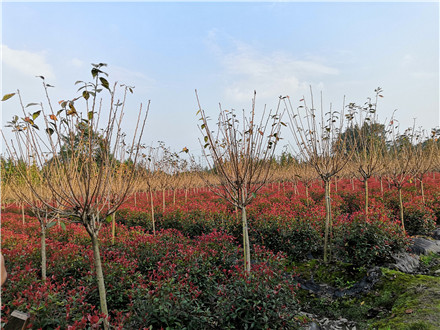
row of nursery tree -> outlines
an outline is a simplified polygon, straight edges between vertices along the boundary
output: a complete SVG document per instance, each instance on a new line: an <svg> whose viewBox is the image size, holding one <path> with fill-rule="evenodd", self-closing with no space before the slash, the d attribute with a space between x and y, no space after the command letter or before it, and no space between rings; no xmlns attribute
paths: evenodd
<svg viewBox="0 0 440 330"><path fill-rule="evenodd" d="M133 92L133 87L108 82L104 63L92 64L92 82L77 81L78 97L53 103L49 92L52 86L41 76L45 102L25 104L19 91L4 95L2 102L15 97L19 111L6 126L15 134L13 140L7 140L3 134L6 153L1 161L2 189L2 204L16 202L31 210L41 224L42 268L42 280L46 277L45 256L45 243L46 231L57 222L67 221L82 224L90 236L102 313L108 315L106 292L101 262L99 240L100 229L108 223L114 223L114 214L127 198L145 192L150 197L154 236L154 198L161 196L163 212L166 208L165 195L172 191L174 204L177 191L184 192L186 197L192 189L209 188L241 211L243 232L243 256L245 271L250 273L251 255L246 208L265 184L284 181L301 182L307 189L313 181L320 180L325 187L326 219L325 224L324 262L329 262L331 219L330 182L344 176L361 181L365 188L365 210L368 215L368 179L373 176L379 177L393 185L399 192L402 227L404 231L402 184L410 177L419 180L423 197L423 178L429 172L440 171L438 129L428 133L415 126L399 133L398 121L393 117L384 124L378 121L376 109L382 90L376 88L375 96L362 105L350 103L337 110L315 107L312 92L308 102L302 97L300 106L295 109L288 96L279 97L277 108L262 114L261 118L256 118L256 95L254 95L249 113L220 109L217 123L209 121L196 93L204 166L194 160L187 148L175 153L162 142L155 147L148 147L141 143L150 103L140 105L136 128L130 140L121 130L127 97ZM291 143L292 153L284 152L276 158L275 149L282 139Z"/></svg>

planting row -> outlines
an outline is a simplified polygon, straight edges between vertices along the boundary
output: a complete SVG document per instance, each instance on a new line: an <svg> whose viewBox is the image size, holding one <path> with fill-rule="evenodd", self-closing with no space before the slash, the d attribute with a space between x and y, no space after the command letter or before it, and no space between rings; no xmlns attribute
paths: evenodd
<svg viewBox="0 0 440 330"><path fill-rule="evenodd" d="M295 297L296 283L294 274L285 272L286 258L282 253L275 254L263 247L253 246L253 264L251 274L245 274L242 266L243 252L232 236L216 231L192 239L175 230L163 230L152 236L139 227L128 228L118 224L116 245L111 245L111 229L107 227L102 229L101 249L109 310L109 322L114 327L136 329L151 326L155 328L248 328L252 327L263 328L269 324L276 328L295 328L299 323L297 317L298 305ZM41 281L39 227L35 218L26 216L24 226L20 215L15 213L2 213L2 252L5 256L9 275L8 281L2 289L2 323L6 321L13 310L30 311L31 317L30 329L68 329L100 328L104 317L99 311L99 296L94 271L93 254L90 248L90 238L82 227L68 223L65 230L56 225L49 230L47 240L47 268L48 278L46 282Z"/></svg>

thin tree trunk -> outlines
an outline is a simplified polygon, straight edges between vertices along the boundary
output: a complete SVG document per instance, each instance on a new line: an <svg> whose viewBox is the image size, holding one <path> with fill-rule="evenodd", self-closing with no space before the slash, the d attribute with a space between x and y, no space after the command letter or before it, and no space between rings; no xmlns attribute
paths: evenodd
<svg viewBox="0 0 440 330"><path fill-rule="evenodd" d="M96 274L98 285L98 289L100 298L100 302L101 312L107 316L104 320L104 329L109 329L108 314L107 302L105 285L102 267L99 246L99 241L96 235L91 235L94 257L94 262Z"/></svg>
<svg viewBox="0 0 440 330"><path fill-rule="evenodd" d="M22 218L22 223L24 226L25 222L25 216L24 203L21 204Z"/></svg>
<svg viewBox="0 0 440 330"><path fill-rule="evenodd" d="M250 272L251 267L250 252L250 246L249 242L248 229L246 213L246 208L244 205L242 208L242 214L243 234L243 238L244 258L244 264L245 272L249 274Z"/></svg>
<svg viewBox="0 0 440 330"><path fill-rule="evenodd" d="M353 192L355 190L354 179L353 178L351 180L352 188Z"/></svg>
<svg viewBox="0 0 440 330"><path fill-rule="evenodd" d="M383 180L381 176L380 181L381 194L382 198L384 194L383 185Z"/></svg>
<svg viewBox="0 0 440 330"><path fill-rule="evenodd" d="M137 205L136 192L134 194L134 205L136 208Z"/></svg>
<svg viewBox="0 0 440 330"><path fill-rule="evenodd" d="M402 191L402 187L400 186L398 187L399 195L399 201L400 215L402 227L402 228L405 233L404 216L403 204Z"/></svg>
<svg viewBox="0 0 440 330"><path fill-rule="evenodd" d="M335 192L339 191L338 190L338 179L335 175Z"/></svg>
<svg viewBox="0 0 440 330"><path fill-rule="evenodd" d="M420 181L421 187L421 192L423 204L425 205L425 201L424 188L423 179L422 177Z"/></svg>
<svg viewBox="0 0 440 330"><path fill-rule="evenodd" d="M368 178L364 178L365 197L365 212L368 218L369 201L369 197L368 182Z"/></svg>
<svg viewBox="0 0 440 330"><path fill-rule="evenodd" d="M327 263L330 261L329 258L329 246L330 242L329 237L329 232L331 220L331 213L330 192L330 184L329 180L324 181L325 187L325 193L326 215L325 231L324 244L324 262Z"/></svg>
<svg viewBox="0 0 440 330"><path fill-rule="evenodd" d="M149 188L150 196L151 212L152 223L153 233L154 237L156 233L155 230L155 224L154 207L154 203L153 196L151 188Z"/></svg>
<svg viewBox="0 0 440 330"><path fill-rule="evenodd" d="M42 281L46 283L47 275L47 263L46 244L46 234L47 214L45 218L45 223L43 222L39 223L41 224L41 263Z"/></svg>
<svg viewBox="0 0 440 330"><path fill-rule="evenodd" d="M115 243L115 213L113 213L112 216L112 245L116 244Z"/></svg>
<svg viewBox="0 0 440 330"><path fill-rule="evenodd" d="M187 204L188 196L188 189L185 188L185 204Z"/></svg>
<svg viewBox="0 0 440 330"><path fill-rule="evenodd" d="M166 198L165 194L165 190L163 188L162 193L163 208L162 209L163 213L165 213L165 198Z"/></svg>
<svg viewBox="0 0 440 330"><path fill-rule="evenodd" d="M176 190L173 190L173 206L175 206L176 198Z"/></svg>
<svg viewBox="0 0 440 330"><path fill-rule="evenodd" d="M306 200L306 205L309 206L309 196L308 189L308 185L305 185Z"/></svg>

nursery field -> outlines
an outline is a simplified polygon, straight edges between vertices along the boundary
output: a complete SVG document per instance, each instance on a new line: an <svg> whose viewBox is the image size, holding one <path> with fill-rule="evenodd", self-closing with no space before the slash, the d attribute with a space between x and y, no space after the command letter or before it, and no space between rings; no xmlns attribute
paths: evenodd
<svg viewBox="0 0 440 330"><path fill-rule="evenodd" d="M275 182L266 184L247 208L251 261L251 271L247 273L243 267L243 230L240 211L204 187L173 191L157 191L150 195L140 189L125 202L115 214L115 224L105 222L99 236L104 279L106 288L110 327L116 329L306 329L319 319L345 320L348 328L365 329L435 329L440 323L440 279L434 276L405 274L392 270L393 255L409 250L413 236L429 236L440 223L440 176L429 173L424 178L424 203L421 195L419 182L408 179L402 188L405 232L400 223L399 197L396 189L375 178L370 179L369 213L365 214L365 201L362 184L356 180L340 178L331 185L331 203L330 262L324 265L323 256L326 212L323 187L319 181L314 181L306 192L301 182ZM90 236L84 226L61 219L48 229L46 236L47 278L44 282L41 277L41 236L40 223L29 209L23 213L19 205L11 204L3 207L1 217L1 249L6 261L8 280L2 288L2 326L7 323L12 311L30 312L29 329L94 329L103 327L104 315L99 312L100 298L94 272L95 266ZM353 287L375 268L379 278L368 291L336 298L313 294L302 287L312 279L343 291ZM421 258L426 267L439 267L440 258L437 254ZM156 226L153 233L152 204Z"/></svg>

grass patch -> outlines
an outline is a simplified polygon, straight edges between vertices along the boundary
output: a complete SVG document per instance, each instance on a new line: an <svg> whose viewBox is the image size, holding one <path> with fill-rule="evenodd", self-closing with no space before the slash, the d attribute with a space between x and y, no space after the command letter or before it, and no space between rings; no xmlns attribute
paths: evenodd
<svg viewBox="0 0 440 330"><path fill-rule="evenodd" d="M307 262L297 263L294 264L295 271L305 280L312 280L318 283L324 283L337 288L344 289L349 288L366 276L367 270L361 266L361 268L355 267L351 264L335 261L326 265L320 260L314 259Z"/></svg>
<svg viewBox="0 0 440 330"><path fill-rule="evenodd" d="M384 293L392 293L396 298L392 307L390 316L380 320L372 324L372 328L379 329L438 329L440 322L440 278L423 275L411 275L387 269L383 269L384 277L380 284L379 290Z"/></svg>
<svg viewBox="0 0 440 330"><path fill-rule="evenodd" d="M355 296L346 296L339 298L319 297L314 294L304 290L299 290L297 297L300 302L302 310L319 316L334 319L342 317L358 323L358 329L402 329L406 330L427 329L439 329L440 321L440 278L427 275L412 275L388 269L382 268L382 277L372 290L366 294ZM366 274L365 269L356 269L347 264L335 263L326 266L318 260L311 261L295 265L295 270L302 278L309 279L313 278L316 283L325 283L334 287L346 288L348 284L361 280ZM435 266L440 258L437 254L432 256L426 256L424 262L428 266Z"/></svg>

